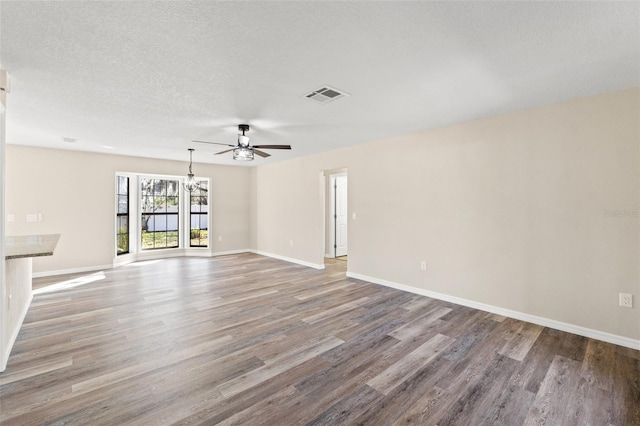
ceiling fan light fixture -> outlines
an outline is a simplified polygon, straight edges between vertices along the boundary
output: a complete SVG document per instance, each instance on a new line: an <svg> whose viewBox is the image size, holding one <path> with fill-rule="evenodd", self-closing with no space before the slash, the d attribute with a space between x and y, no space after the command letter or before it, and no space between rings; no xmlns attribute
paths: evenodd
<svg viewBox="0 0 640 426"><path fill-rule="evenodd" d="M191 148L187 150L190 152L190 156L189 173L187 174L187 178L185 183L183 185L184 189L189 192L192 192L200 188L200 184L196 181L195 177L192 171L192 152L195 150Z"/></svg>
<svg viewBox="0 0 640 426"><path fill-rule="evenodd" d="M254 159L254 154L252 149L247 147L241 146L239 146L233 150L233 158L234 160L245 161L250 161Z"/></svg>
<svg viewBox="0 0 640 426"><path fill-rule="evenodd" d="M240 133L238 135L237 145L233 145L224 143L203 141L199 140L194 140L192 142L216 145L223 145L231 148L216 153L213 155L218 155L233 152L233 160L244 161L250 161L254 160L254 155L257 155L263 158L271 157L269 153L263 151L263 149L268 149L291 150L291 145L256 145L252 146L250 143L250 138L244 134L251 129L248 124L241 124L237 126Z"/></svg>

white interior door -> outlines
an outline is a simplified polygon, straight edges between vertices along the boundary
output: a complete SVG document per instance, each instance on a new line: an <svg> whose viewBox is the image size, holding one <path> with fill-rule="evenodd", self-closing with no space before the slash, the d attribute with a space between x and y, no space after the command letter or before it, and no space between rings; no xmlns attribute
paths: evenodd
<svg viewBox="0 0 640 426"><path fill-rule="evenodd" d="M347 255L347 224L348 220L347 213L347 178L346 174L341 176L337 176L335 180L335 239L335 256L343 256Z"/></svg>

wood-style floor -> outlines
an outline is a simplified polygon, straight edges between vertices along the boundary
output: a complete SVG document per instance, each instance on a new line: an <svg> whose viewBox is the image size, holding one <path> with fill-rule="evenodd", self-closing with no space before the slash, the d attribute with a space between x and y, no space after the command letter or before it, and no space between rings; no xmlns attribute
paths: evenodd
<svg viewBox="0 0 640 426"><path fill-rule="evenodd" d="M81 425L163 425L168 424L307 425L640 425L640 352L511 319L345 277L346 262L335 260L320 271L252 254L212 258L181 258L144 262L101 273L34 280L36 294L5 371L0 376L0 423L6 425L66 424Z"/></svg>

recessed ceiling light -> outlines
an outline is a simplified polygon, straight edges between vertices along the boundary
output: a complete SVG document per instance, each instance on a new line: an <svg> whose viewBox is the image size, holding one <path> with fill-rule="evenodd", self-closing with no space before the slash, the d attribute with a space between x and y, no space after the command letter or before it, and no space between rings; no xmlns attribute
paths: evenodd
<svg viewBox="0 0 640 426"><path fill-rule="evenodd" d="M76 138L66 137L62 137L62 140L67 143L76 143L77 141L77 139Z"/></svg>
<svg viewBox="0 0 640 426"><path fill-rule="evenodd" d="M105 145L103 145L100 147L107 149L114 149L114 147Z"/></svg>

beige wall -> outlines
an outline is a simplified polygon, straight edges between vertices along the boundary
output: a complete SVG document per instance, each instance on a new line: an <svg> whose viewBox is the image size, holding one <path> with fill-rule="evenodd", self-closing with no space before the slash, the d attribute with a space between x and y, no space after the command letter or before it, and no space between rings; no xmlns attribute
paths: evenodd
<svg viewBox="0 0 640 426"><path fill-rule="evenodd" d="M317 265L323 264L324 216L324 178L321 168L314 167L313 171L305 168L309 165L308 160L294 159L272 167L268 166L256 168L252 174L254 180L252 192L254 197L252 213L253 227L255 234L252 248L262 252L300 260Z"/></svg>
<svg viewBox="0 0 640 426"><path fill-rule="evenodd" d="M323 263L323 213L321 170L347 166L349 171L349 211L357 213L357 219L349 222L349 272L354 273L634 339L640 339L640 219L637 214L640 204L640 87L622 91L456 125L260 167L252 171L252 193L253 249L317 264ZM633 293L635 305L632 309L618 307L618 292ZM420 260L427 260L427 271L420 271Z"/></svg>
<svg viewBox="0 0 640 426"><path fill-rule="evenodd" d="M61 233L61 238L54 256L33 259L34 272L55 271L111 265L115 256L114 215L115 208L114 181L116 172L145 173L184 176L188 168L188 162L161 160L63 150L58 150L6 145L6 213L15 215L15 222L5 224L7 235L43 233ZM211 179L211 239L213 252L248 249L249 245L249 202L250 172L248 168L201 164L194 164L193 168L197 177L207 177ZM26 222L26 214L42 212L42 222ZM220 235L224 237L222 243L216 238Z"/></svg>

